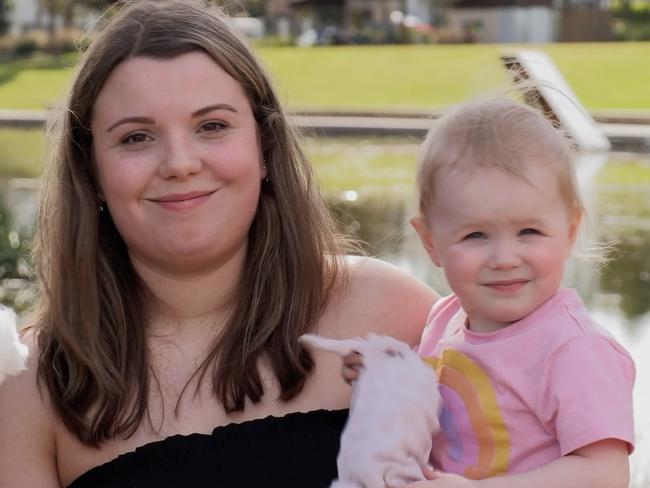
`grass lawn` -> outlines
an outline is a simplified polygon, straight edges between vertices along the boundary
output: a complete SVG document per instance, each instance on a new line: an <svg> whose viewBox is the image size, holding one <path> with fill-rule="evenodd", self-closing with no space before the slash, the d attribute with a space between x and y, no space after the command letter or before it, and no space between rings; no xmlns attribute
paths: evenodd
<svg viewBox="0 0 650 488"><path fill-rule="evenodd" d="M3 129L0 129L0 178L5 177L36 177L40 175L42 166L43 144L43 138L42 131L38 129Z"/></svg>
<svg viewBox="0 0 650 488"><path fill-rule="evenodd" d="M387 191L402 192L407 195L413 190L414 184L416 159L419 141L415 139L384 138L370 137L365 138L353 137L332 138L306 138L305 149L317 173L320 183L329 193L339 195L351 189L366 196Z"/></svg>
<svg viewBox="0 0 650 488"><path fill-rule="evenodd" d="M513 50L516 46L490 45L406 45L402 46L351 46L308 48L281 48L259 47L258 52L273 74L282 97L292 107L336 108L421 108L445 106L478 94L503 90L509 86L509 80L498 58L505 50ZM547 44L539 47L549 53L583 102L590 109L650 109L650 91L647 86L650 75L650 43L631 43ZM55 102L64 91L70 75L74 56L53 59L43 58L6 63L0 66L0 108L43 109Z"/></svg>
<svg viewBox="0 0 650 488"><path fill-rule="evenodd" d="M650 159L646 158L645 160L626 159L614 161L604 166L598 176L597 183L605 185L645 186L650 186Z"/></svg>
<svg viewBox="0 0 650 488"><path fill-rule="evenodd" d="M284 99L293 107L362 107L367 108L398 107L418 107L422 108L448 105L464 99L471 94L506 86L507 77L505 71L499 66L496 48L489 46L433 46L412 45L404 46L328 47L310 49L288 48L265 48L258 50L275 78Z"/></svg>
<svg viewBox="0 0 650 488"><path fill-rule="evenodd" d="M309 49L287 48L261 48L259 52L276 78L283 94L291 106L326 107L436 107L458 102L470 97L489 92L501 91L510 86L509 79L499 60L500 54L513 50L517 46L489 45L412 45L406 46L334 47ZM650 109L650 91L647 84L650 79L650 42L646 43L564 44L551 44L538 46L550 55L584 104L591 109Z"/></svg>
<svg viewBox="0 0 650 488"><path fill-rule="evenodd" d="M47 108L58 101L63 95L72 72L71 68L76 58L74 54L63 55L55 58L42 56L12 62L0 63L0 109L25 109L42 110Z"/></svg>

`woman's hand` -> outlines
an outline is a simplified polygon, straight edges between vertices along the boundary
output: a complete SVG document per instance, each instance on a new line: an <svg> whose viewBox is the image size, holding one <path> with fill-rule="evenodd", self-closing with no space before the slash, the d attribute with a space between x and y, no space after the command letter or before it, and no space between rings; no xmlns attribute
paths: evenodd
<svg viewBox="0 0 650 488"><path fill-rule="evenodd" d="M344 356L342 366L341 373L345 381L349 384L351 384L358 379L359 375L359 371L364 367L363 362L363 357L360 353L356 352L352 352Z"/></svg>

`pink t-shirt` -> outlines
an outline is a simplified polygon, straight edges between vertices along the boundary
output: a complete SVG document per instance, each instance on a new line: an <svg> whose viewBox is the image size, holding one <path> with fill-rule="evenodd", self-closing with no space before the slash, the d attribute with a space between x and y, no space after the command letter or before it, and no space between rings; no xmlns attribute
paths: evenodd
<svg viewBox="0 0 650 488"><path fill-rule="evenodd" d="M628 353L612 337L590 318L575 290L562 289L525 318L495 332L477 334L466 327L466 317L457 297L453 295L440 299L432 308L418 353L437 370L444 405L440 420L442 432L433 439L432 462L434 467L473 479L479 479L506 473L519 473L538 467L591 443L610 438L620 439L629 443L629 450L633 450L634 434L632 404L632 392L635 374L634 364Z"/></svg>

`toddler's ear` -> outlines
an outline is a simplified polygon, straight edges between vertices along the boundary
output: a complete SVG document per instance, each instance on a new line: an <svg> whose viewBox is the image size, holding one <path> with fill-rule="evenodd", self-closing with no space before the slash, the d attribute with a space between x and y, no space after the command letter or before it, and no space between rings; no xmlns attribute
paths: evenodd
<svg viewBox="0 0 650 488"><path fill-rule="evenodd" d="M424 248L434 264L439 267L441 267L440 261L435 248L429 228L424 218L417 216L410 219L411 224L419 236L419 237Z"/></svg>
<svg viewBox="0 0 650 488"><path fill-rule="evenodd" d="M573 247L576 241L580 228L583 216L583 211L578 209L574 214L569 223L569 236L571 247ZM567 259L571 254L571 248L567 255Z"/></svg>

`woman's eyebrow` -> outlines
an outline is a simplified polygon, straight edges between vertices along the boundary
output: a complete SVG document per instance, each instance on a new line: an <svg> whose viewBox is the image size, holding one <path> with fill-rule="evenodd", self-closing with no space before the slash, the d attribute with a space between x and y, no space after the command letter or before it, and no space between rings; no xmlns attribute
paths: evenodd
<svg viewBox="0 0 650 488"><path fill-rule="evenodd" d="M192 113L190 117L194 118L199 117L213 111L222 110L226 110L235 113L239 112L231 105L223 103L218 104L210 105L200 109ZM153 118L142 116L131 116L119 120L108 128L106 132L110 132L120 125L128 123L138 123L153 124L156 122Z"/></svg>
<svg viewBox="0 0 650 488"><path fill-rule="evenodd" d="M196 111L191 114L193 118L201 116L213 111L221 110L225 110L230 111L234 113L238 113L238 111L232 106L228 104L223 103L219 103L202 108Z"/></svg>
<svg viewBox="0 0 650 488"><path fill-rule="evenodd" d="M119 120L108 128L106 132L110 132L114 129L120 125L128 123L137 123L154 124L155 122L153 118L142 116L134 116L130 117L127 117Z"/></svg>

